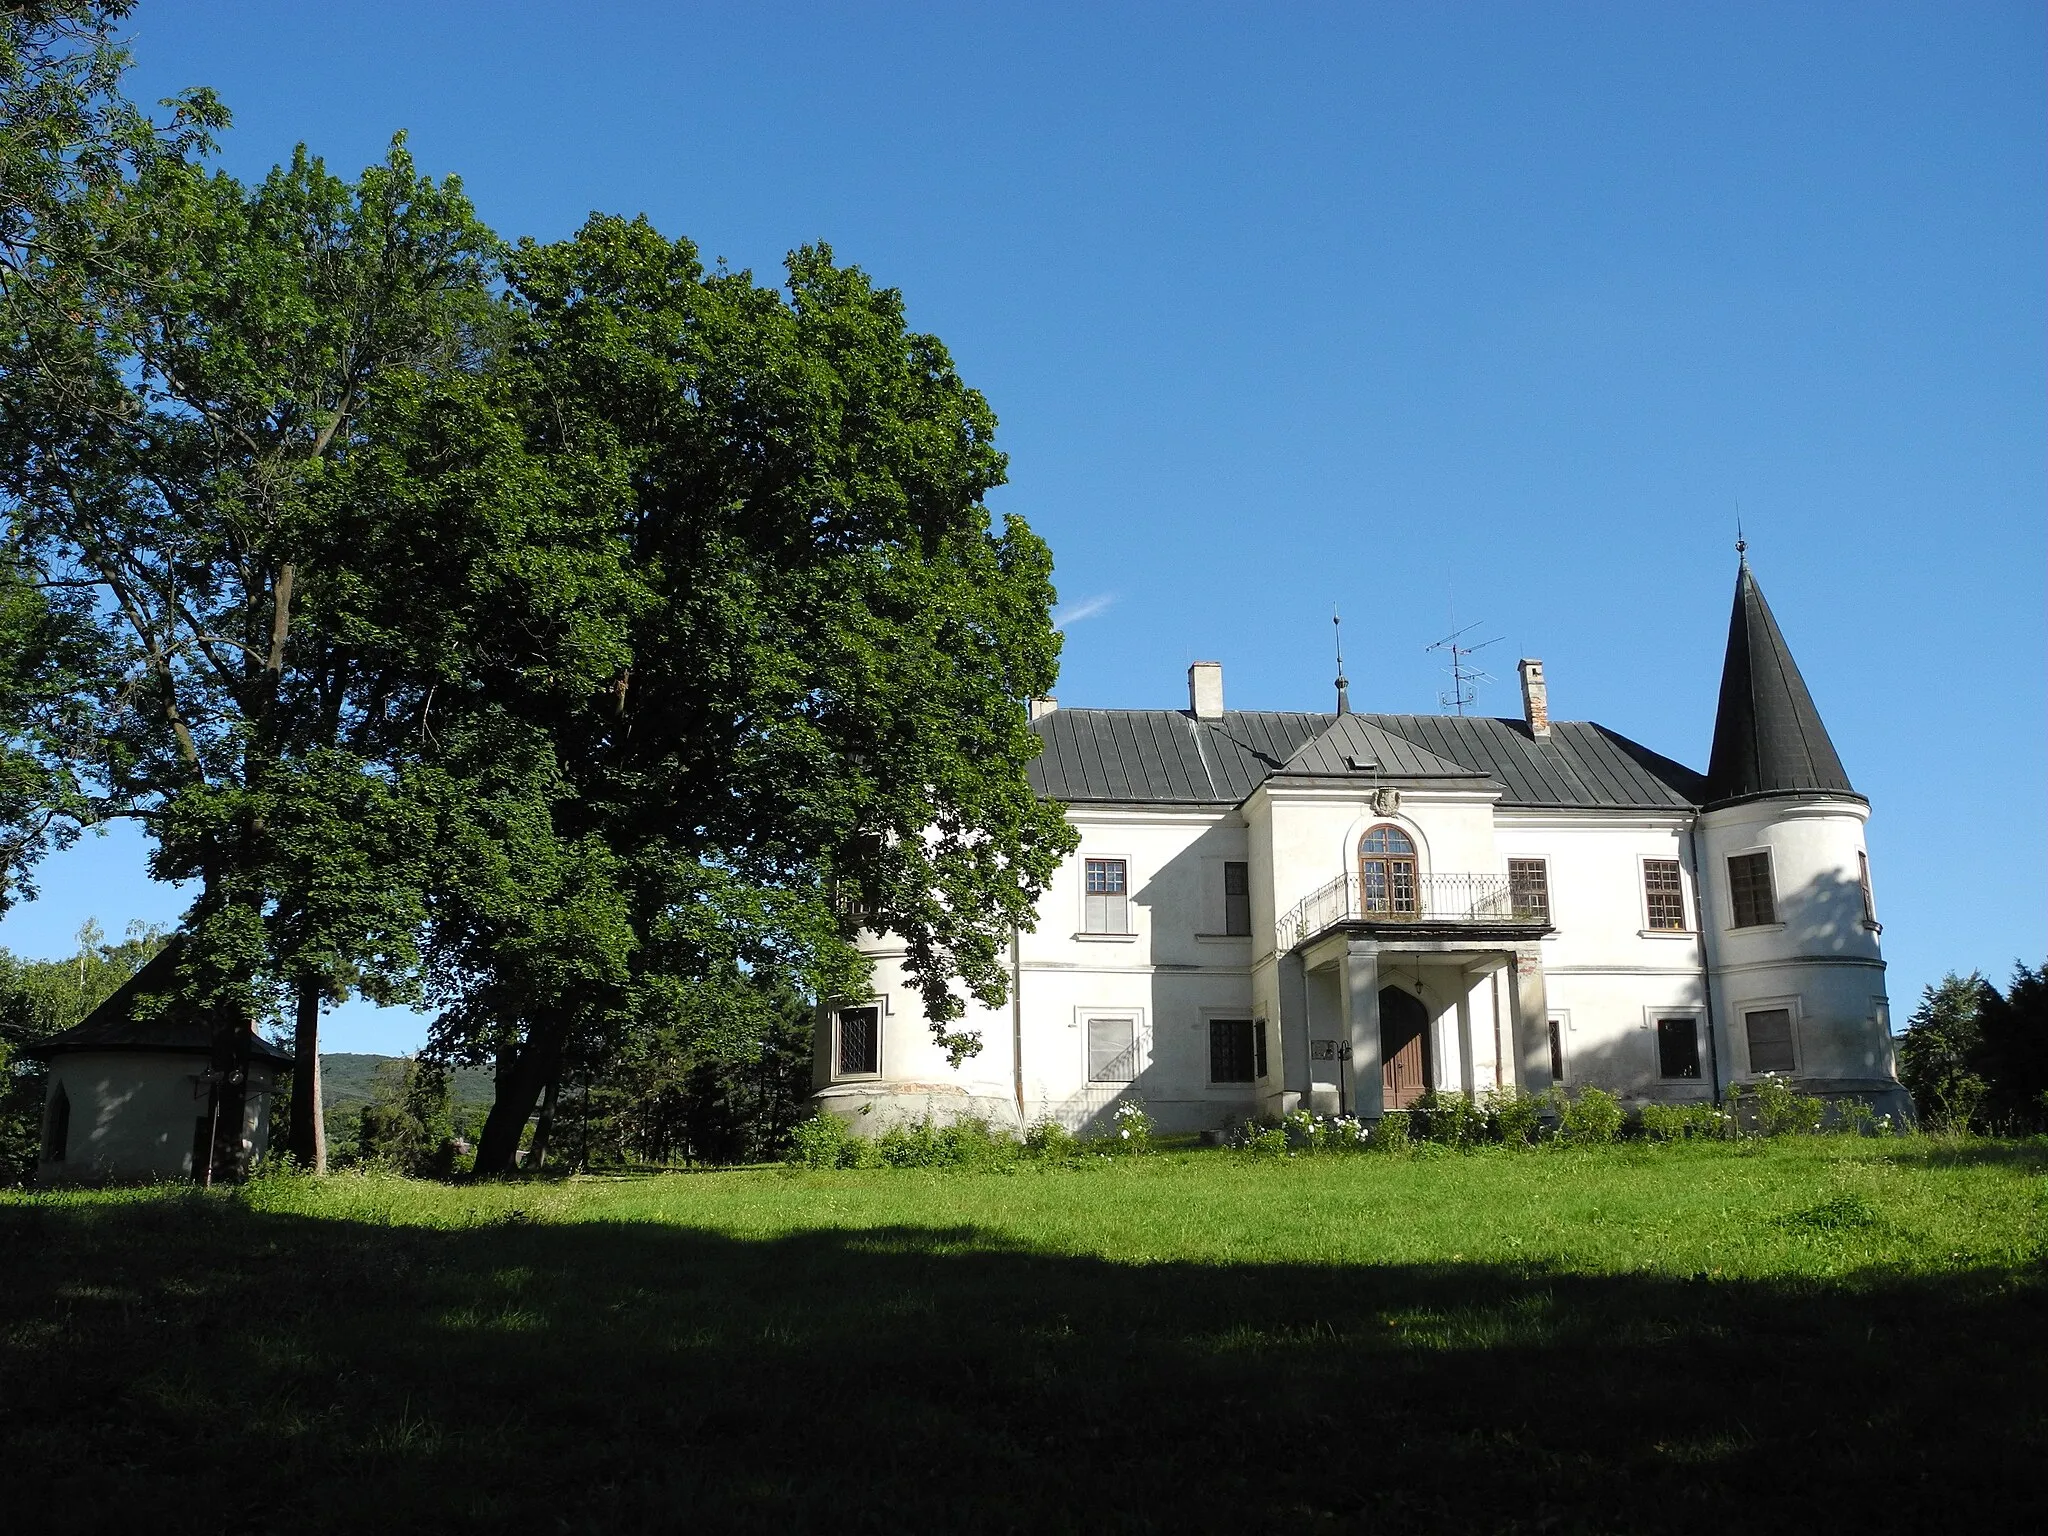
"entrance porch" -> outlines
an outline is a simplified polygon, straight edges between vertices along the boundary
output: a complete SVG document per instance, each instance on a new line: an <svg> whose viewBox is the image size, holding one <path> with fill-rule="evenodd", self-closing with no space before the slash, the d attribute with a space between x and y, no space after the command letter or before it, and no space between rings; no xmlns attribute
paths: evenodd
<svg viewBox="0 0 2048 1536"><path fill-rule="evenodd" d="M1541 925L1514 924L1515 932L1442 933L1337 931L1325 933L1279 958L1281 1084L1269 1112L1305 1108L1317 1114L1349 1113L1369 1120L1408 1106L1432 1088L1478 1094L1507 1085L1538 1093L1552 1084L1548 1005L1540 945Z"/></svg>

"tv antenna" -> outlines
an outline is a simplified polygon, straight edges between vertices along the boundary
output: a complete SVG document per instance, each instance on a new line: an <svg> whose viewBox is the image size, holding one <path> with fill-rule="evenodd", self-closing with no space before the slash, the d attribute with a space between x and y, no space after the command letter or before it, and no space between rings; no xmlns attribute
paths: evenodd
<svg viewBox="0 0 2048 1536"><path fill-rule="evenodd" d="M1461 627L1456 626L1454 609L1452 615L1453 631L1425 648L1429 652L1448 652L1450 657L1448 672L1452 680L1452 690L1438 694L1440 708L1462 716L1470 706L1475 705L1479 684L1494 681L1493 676L1471 665L1470 657L1505 637L1500 636L1470 645L1462 644L1462 636L1481 626L1477 622Z"/></svg>

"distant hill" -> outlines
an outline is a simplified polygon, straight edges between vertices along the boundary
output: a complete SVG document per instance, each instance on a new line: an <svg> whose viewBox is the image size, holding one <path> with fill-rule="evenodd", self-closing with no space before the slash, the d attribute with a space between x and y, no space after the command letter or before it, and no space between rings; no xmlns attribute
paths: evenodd
<svg viewBox="0 0 2048 1536"><path fill-rule="evenodd" d="M401 1061L402 1057L363 1053L323 1053L321 1057L323 1099L328 1113L350 1111L370 1102L374 1096L378 1070L383 1064ZM488 1107L493 1100L493 1075L488 1068L457 1068L451 1075L452 1101L458 1107Z"/></svg>

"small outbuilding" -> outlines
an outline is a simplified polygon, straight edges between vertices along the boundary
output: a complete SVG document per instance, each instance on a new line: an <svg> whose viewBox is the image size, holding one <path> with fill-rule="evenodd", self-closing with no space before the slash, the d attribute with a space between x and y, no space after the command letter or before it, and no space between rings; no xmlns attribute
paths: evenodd
<svg viewBox="0 0 2048 1536"><path fill-rule="evenodd" d="M231 1179L246 1174L267 1152L271 1102L279 1072L290 1068L292 1056L244 1026L228 1026L179 998L175 940L80 1023L22 1053L46 1060L48 1072L37 1180L41 1185Z"/></svg>

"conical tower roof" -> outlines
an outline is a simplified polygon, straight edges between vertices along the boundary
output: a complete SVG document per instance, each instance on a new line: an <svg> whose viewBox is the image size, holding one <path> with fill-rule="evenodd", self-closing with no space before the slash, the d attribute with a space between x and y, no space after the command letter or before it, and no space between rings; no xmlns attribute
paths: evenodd
<svg viewBox="0 0 2048 1536"><path fill-rule="evenodd" d="M1856 795L1781 632L1745 559L1738 575L1708 775L1707 807L1739 800L1778 795Z"/></svg>

